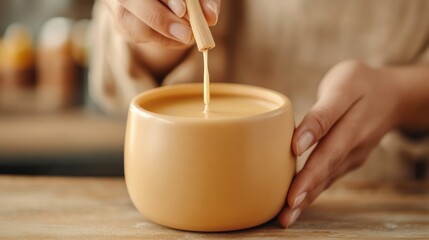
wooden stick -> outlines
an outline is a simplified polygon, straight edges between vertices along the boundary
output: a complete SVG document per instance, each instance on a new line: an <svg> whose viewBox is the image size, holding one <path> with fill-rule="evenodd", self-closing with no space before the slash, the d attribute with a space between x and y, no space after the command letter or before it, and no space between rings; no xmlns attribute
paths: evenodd
<svg viewBox="0 0 429 240"><path fill-rule="evenodd" d="M191 26L198 49L202 52L211 49L215 47L215 43L206 20L200 4L200 0L186 0L187 10Z"/></svg>

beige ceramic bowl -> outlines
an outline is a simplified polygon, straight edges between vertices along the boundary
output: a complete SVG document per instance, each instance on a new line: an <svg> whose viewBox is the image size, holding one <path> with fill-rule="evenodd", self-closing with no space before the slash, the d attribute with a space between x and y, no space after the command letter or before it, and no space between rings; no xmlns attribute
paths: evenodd
<svg viewBox="0 0 429 240"><path fill-rule="evenodd" d="M196 231L227 231L248 228L261 224L273 218L282 208L295 168L295 162L290 149L292 135L294 128L293 111L290 101L280 93L257 87L234 84L211 84L212 97L218 94L249 96L276 104L275 109L254 116L208 119L201 119L162 115L145 110L145 104L155 101L159 101L166 97L202 94L202 84L184 84L152 90L137 96L130 105L125 146L125 174L126 184L133 203L142 214L155 223L177 229Z"/></svg>

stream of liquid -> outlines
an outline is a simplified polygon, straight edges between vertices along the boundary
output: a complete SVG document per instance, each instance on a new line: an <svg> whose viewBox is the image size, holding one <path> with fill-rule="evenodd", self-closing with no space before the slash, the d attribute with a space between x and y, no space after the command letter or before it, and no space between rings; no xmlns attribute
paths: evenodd
<svg viewBox="0 0 429 240"><path fill-rule="evenodd" d="M210 96L210 82L208 66L208 50L204 50L203 52L204 64L204 113L208 113L209 112Z"/></svg>
<svg viewBox="0 0 429 240"><path fill-rule="evenodd" d="M211 97L210 90L210 85L208 65L208 50L203 51L204 65L204 86L203 95L204 101L201 101L201 95L179 96L174 96L162 98L158 100L145 103L142 107L152 112L172 116L210 119L217 118L240 117L249 116L261 113L275 109L277 106L275 103L255 97L242 95L214 94ZM204 111L201 111L203 107L204 104Z"/></svg>

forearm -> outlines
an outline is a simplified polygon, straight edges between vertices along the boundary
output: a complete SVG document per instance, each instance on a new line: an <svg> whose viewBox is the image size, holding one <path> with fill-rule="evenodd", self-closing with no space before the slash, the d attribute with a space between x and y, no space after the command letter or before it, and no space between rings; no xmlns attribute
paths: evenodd
<svg viewBox="0 0 429 240"><path fill-rule="evenodd" d="M393 82L397 87L399 95L398 118L399 119L398 126L401 129L410 132L429 133L429 66L420 65L422 66L408 66L387 68L386 72Z"/></svg>

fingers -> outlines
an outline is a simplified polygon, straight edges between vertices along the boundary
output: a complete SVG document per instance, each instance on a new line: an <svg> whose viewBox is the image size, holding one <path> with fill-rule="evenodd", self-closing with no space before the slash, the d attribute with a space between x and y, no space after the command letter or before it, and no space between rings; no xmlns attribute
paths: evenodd
<svg viewBox="0 0 429 240"><path fill-rule="evenodd" d="M209 26L213 26L217 24L218 19L220 11L221 3L221 1L219 0L200 0L201 6Z"/></svg>
<svg viewBox="0 0 429 240"><path fill-rule="evenodd" d="M153 29L159 33L164 36L186 44L190 43L192 39L192 32L188 22L186 20L179 18L171 11L161 2L157 0L147 0L143 1L139 0L122 0L121 5L143 22Z"/></svg>
<svg viewBox="0 0 429 240"><path fill-rule="evenodd" d="M352 154L345 159L343 164L337 168L338 169L329 176L329 177L322 181L321 181L319 186L311 191L307 192L301 193L293 200L293 204L286 204L278 216L278 220L282 227L288 228L294 224L300 216L303 210L307 208L322 192L338 179L343 176L349 171L358 167L363 164L364 160L368 153L364 154L361 153L357 154Z"/></svg>
<svg viewBox="0 0 429 240"><path fill-rule="evenodd" d="M181 18L185 16L186 12L186 7L185 0L162 0L163 3L170 8L177 17Z"/></svg>
<svg viewBox="0 0 429 240"><path fill-rule="evenodd" d="M302 209L300 208L294 208L294 209L287 207L285 207L281 212L278 217L278 220L282 227L283 226L285 228L289 228L290 226L294 224L301 214Z"/></svg>
<svg viewBox="0 0 429 240"><path fill-rule="evenodd" d="M324 142L319 144L308 160L302 171L297 174L290 187L287 198L287 206L279 216L279 220L282 225L286 227L290 226L297 218L297 216L293 216L292 212L298 209L305 209L318 195L340 176L340 167L345 157L337 150L329 151L325 150L330 147L328 142Z"/></svg>
<svg viewBox="0 0 429 240"><path fill-rule="evenodd" d="M147 43L149 42L159 44L168 47L186 47L192 43L192 32L187 21L176 16L164 3L157 0L148 0L144 1L134 0L103 0L103 1L110 11L110 12L115 23L119 29L131 42L138 43ZM146 22L142 20L144 18Z"/></svg>
<svg viewBox="0 0 429 240"><path fill-rule="evenodd" d="M319 98L317 102L303 120L296 130L293 137L292 144L292 148L295 154L299 156L325 136L325 135L340 119L362 96L362 95L359 91L351 90L352 79L351 72L356 71L349 68L357 68L353 65L349 66L351 64L343 64L335 68L326 75L321 84L319 91Z"/></svg>
<svg viewBox="0 0 429 240"><path fill-rule="evenodd" d="M349 61L340 64L330 71L323 80L319 89L319 99L313 108L298 127L293 138L294 152L299 155L308 149L311 145L318 143L303 168L294 179L288 192L287 205L279 216L280 223L286 227L290 226L298 217L302 210L306 208L321 192L327 188L340 177L355 168L361 165L383 134L384 130L378 130L382 124L376 124L374 129L373 124L361 124L367 122L369 118L380 115L370 108L376 103L367 99L375 85L373 81L377 80L373 71L360 63ZM373 122L377 122L377 118L373 118ZM371 85L364 84L371 81Z"/></svg>
<svg viewBox="0 0 429 240"><path fill-rule="evenodd" d="M143 43L150 42L160 44L164 46L183 47L190 46L193 42L193 36L191 28L186 15L186 0L147 0L143 1L139 0L102 0L108 7L120 31L125 34L130 41L137 43ZM217 23L221 2L220 0L200 0L202 8L208 23L211 27Z"/></svg>
<svg viewBox="0 0 429 240"><path fill-rule="evenodd" d="M310 156L304 167L297 175L293 181L290 188L287 199L288 205L293 208L295 208L302 204L303 202L311 200L317 196L322 191L328 187L338 177L341 166L346 165L345 160L349 151L350 147L349 145L353 146L353 140L347 138L346 134L338 132L335 136L328 135L326 139L320 143Z"/></svg>
<svg viewBox="0 0 429 240"><path fill-rule="evenodd" d="M116 25L120 32L130 41L136 43L145 43L149 42L158 43L163 46L168 47L184 47L183 43L173 40L162 35L157 32L142 22L132 14L126 9L120 6L119 6L117 10L116 16L121 16L116 19Z"/></svg>
<svg viewBox="0 0 429 240"><path fill-rule="evenodd" d="M200 4L209 26L213 26L217 23L220 10L221 2L220 0L200 0ZM185 0L161 0L164 4L170 8L179 18L185 17L186 11L186 4Z"/></svg>
<svg viewBox="0 0 429 240"><path fill-rule="evenodd" d="M289 189L287 200L287 205L279 216L279 220L282 226L289 227L299 217L295 216L304 209L319 196L320 193L331 185L336 180L347 172L350 167L350 161L345 159L347 159L351 149L356 146L355 138L356 128L350 128L350 123L355 122L355 115L352 108L347 110L349 114L343 117L340 122L330 129L329 133L320 141L308 159L304 167L295 177Z"/></svg>
<svg viewBox="0 0 429 240"><path fill-rule="evenodd" d="M360 137L357 133L359 128L354 124L361 121L359 113L362 107L358 101L352 108L348 110L348 114L341 119L318 144L314 151L311 154L303 169L297 175L294 179L289 190L287 198L287 205L279 216L279 220L282 225L286 227L290 226L299 217L295 216L304 209L322 193L328 187L339 178L362 163L366 156L362 156L362 151L352 151L359 148Z"/></svg>

